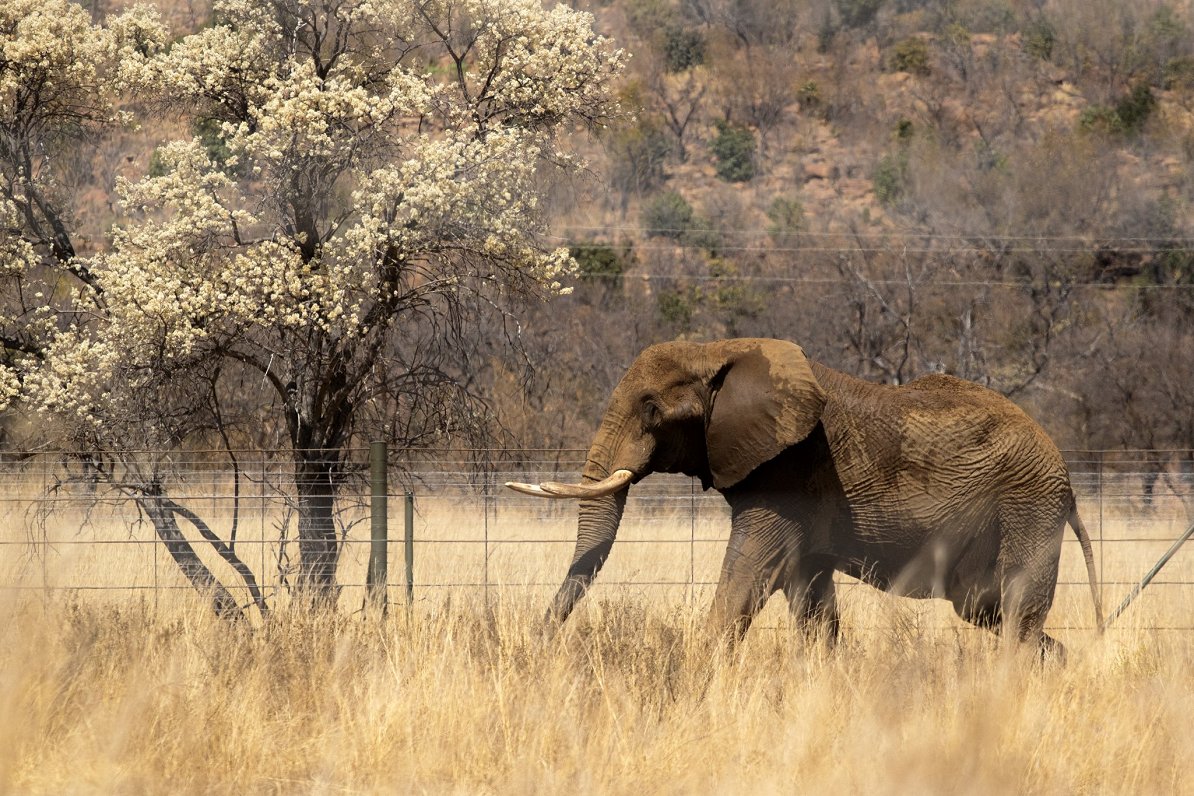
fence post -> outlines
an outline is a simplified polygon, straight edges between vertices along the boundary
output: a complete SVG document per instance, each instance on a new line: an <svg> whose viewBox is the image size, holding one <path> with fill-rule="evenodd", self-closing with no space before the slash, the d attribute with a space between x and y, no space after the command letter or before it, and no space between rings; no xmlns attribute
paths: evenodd
<svg viewBox="0 0 1194 796"><path fill-rule="evenodd" d="M489 513L491 473L487 471L484 476L482 502L483 518L483 548L484 552L483 565L483 595L485 607L489 609L489 557L490 553L489 540Z"/></svg>
<svg viewBox="0 0 1194 796"><path fill-rule="evenodd" d="M1099 505L1099 587L1099 605L1106 605L1106 594L1105 583L1106 579L1105 556L1106 547L1104 526L1105 481L1106 450L1099 451L1098 464L1097 488Z"/></svg>
<svg viewBox="0 0 1194 796"><path fill-rule="evenodd" d="M372 442L370 446L371 520L371 543L367 577L367 590L369 598L374 601L380 601L384 611L386 603L386 588L388 572L388 505L387 482L387 447L385 442Z"/></svg>
<svg viewBox="0 0 1194 796"><path fill-rule="evenodd" d="M407 489L405 493L404 528L404 546L407 600L408 608L413 606L414 554L413 548L414 536L414 496L411 490Z"/></svg>
<svg viewBox="0 0 1194 796"><path fill-rule="evenodd" d="M690 477L690 499L689 503L690 519L690 570L689 593L689 604L692 609L696 604L696 599L695 590L696 586L695 579L695 539L696 517L696 494L695 489L696 479Z"/></svg>
<svg viewBox="0 0 1194 796"><path fill-rule="evenodd" d="M42 574L43 596L43 610L48 610L50 603L50 592L48 576L48 559L50 548L47 512L43 512L40 519L42 528ZM50 495L48 483L49 479L48 464L43 457L39 457L35 460L41 466L42 486L40 494L44 500ZM156 566L155 568L155 608L156 604ZM154 547L155 563L156 561L156 543Z"/></svg>
<svg viewBox="0 0 1194 796"><path fill-rule="evenodd" d="M266 455L263 450L260 454L260 479L259 483L260 511L259 529L260 573L263 594L268 587L267 558L266 516L267 510L267 497L266 484L267 472Z"/></svg>

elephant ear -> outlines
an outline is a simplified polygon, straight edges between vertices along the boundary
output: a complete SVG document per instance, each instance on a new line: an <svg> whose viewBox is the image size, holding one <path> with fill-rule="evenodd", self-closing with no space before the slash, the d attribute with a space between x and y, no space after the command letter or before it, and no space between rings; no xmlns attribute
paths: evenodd
<svg viewBox="0 0 1194 796"><path fill-rule="evenodd" d="M727 352L726 363L719 373L706 428L706 441L709 464L715 488L722 489L734 486L756 468L807 437L819 421L826 397L801 347L782 341L752 341L748 344L734 346Z"/></svg>

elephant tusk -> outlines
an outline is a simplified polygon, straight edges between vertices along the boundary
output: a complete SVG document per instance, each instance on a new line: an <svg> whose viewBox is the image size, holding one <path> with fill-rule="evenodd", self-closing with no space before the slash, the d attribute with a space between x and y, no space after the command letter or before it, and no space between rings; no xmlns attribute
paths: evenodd
<svg viewBox="0 0 1194 796"><path fill-rule="evenodd" d="M631 470L619 469L603 480L592 484L566 484L554 482L546 482L540 485L544 491L554 496L569 498L592 498L601 497L613 494L621 490L633 479L634 474Z"/></svg>
<svg viewBox="0 0 1194 796"><path fill-rule="evenodd" d="M619 469L605 479L592 484L567 484L555 482L547 482L537 485L515 482L506 482L505 486L519 492L536 496L558 499L585 499L601 497L613 494L624 488L635 477L631 470Z"/></svg>
<svg viewBox="0 0 1194 796"><path fill-rule="evenodd" d="M535 496L553 498L559 497L543 490L540 486L527 483L510 481L505 483L506 487L518 492Z"/></svg>

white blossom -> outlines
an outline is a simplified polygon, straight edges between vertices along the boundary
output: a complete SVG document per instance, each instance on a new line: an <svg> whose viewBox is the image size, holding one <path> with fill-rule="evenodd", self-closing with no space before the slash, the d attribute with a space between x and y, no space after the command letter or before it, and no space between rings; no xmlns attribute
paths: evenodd
<svg viewBox="0 0 1194 796"><path fill-rule="evenodd" d="M233 345L286 352L317 337L351 357L353 341L382 330L413 296L457 292L473 281L527 280L546 292L565 293L564 280L575 267L566 249L542 246L544 220L537 196L537 171L545 160L564 161L553 142L562 125L611 112L610 79L621 68L622 55L592 31L592 17L560 5L546 12L537 0L472 0L450 5L402 0L276 4L254 0L217 0L214 25L171 43L156 13L137 6L101 29L66 0L0 0L0 21L8 14L18 32L0 42L8 67L0 68L0 91L19 91L30 69L54 70L85 101L111 117L110 94L125 89L215 121L223 152L197 136L158 147L153 175L117 184L127 219L115 228L111 248L88 263L104 296L94 322L53 334L44 362L23 376L26 398L44 411L93 425L128 391L145 387L149 373L180 371ZM446 67L458 42L439 39L436 30L474 31L460 74ZM35 254L17 240L0 247L0 269L25 268ZM0 402L9 400L16 378L0 370ZM312 24L336 31L336 37L316 38Z"/></svg>

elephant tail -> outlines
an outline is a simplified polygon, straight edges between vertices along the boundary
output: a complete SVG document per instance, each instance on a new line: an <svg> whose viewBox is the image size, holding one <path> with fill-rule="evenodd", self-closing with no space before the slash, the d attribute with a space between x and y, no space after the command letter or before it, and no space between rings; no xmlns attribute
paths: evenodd
<svg viewBox="0 0 1194 796"><path fill-rule="evenodd" d="M1087 570L1096 617L1096 623L1100 635L1105 629L1103 612L1091 541L1086 529L1079 516L1077 509L1076 501L1073 502L1068 518L1068 522L1081 546Z"/></svg>

